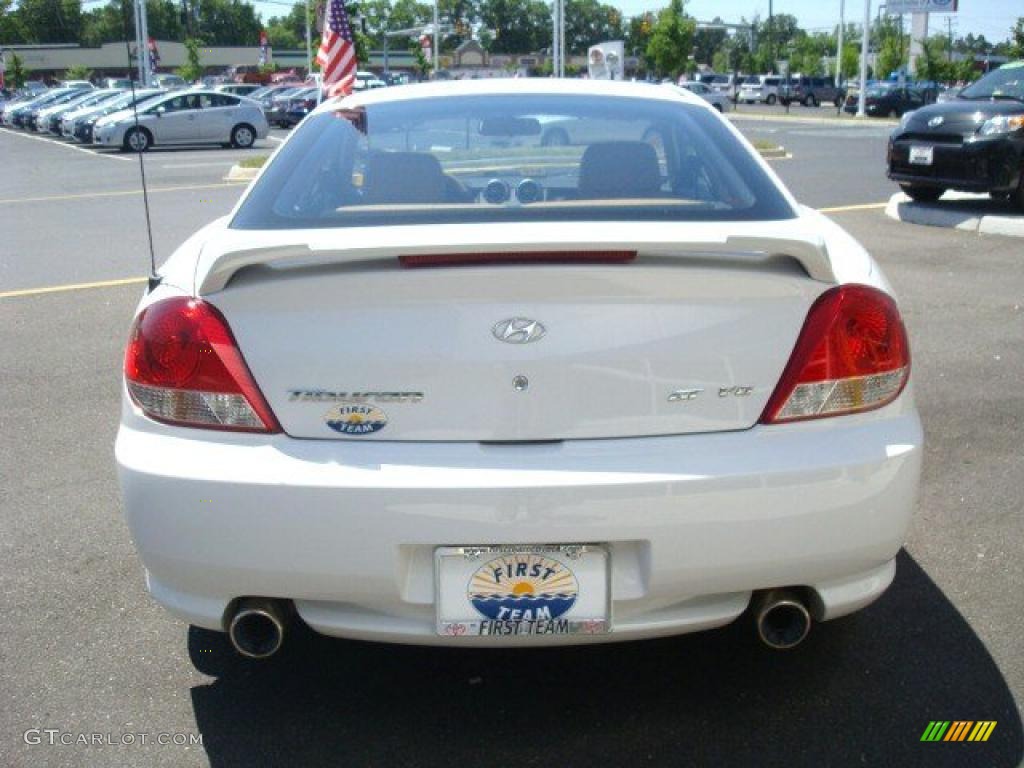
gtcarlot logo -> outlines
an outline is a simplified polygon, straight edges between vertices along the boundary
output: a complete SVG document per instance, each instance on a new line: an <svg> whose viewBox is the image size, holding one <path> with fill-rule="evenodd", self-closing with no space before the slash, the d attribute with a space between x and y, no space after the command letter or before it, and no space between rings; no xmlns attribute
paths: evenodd
<svg viewBox="0 0 1024 768"><path fill-rule="evenodd" d="M26 730L23 734L24 743L33 746L41 745L52 746L90 746L94 747L111 746L157 745L162 746L201 746L203 742L202 734L178 732L130 732L124 733L102 732L74 732L51 728L34 728Z"/></svg>
<svg viewBox="0 0 1024 768"><path fill-rule="evenodd" d="M921 737L922 742L935 742L939 741L954 742L981 742L988 741L997 723L996 721L930 721Z"/></svg>

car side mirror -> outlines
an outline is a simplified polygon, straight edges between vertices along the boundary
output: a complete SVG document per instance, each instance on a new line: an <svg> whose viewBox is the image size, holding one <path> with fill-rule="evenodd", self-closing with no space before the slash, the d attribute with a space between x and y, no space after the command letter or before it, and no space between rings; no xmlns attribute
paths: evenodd
<svg viewBox="0 0 1024 768"><path fill-rule="evenodd" d="M158 106L154 111L154 112L158 118L162 117L166 111L166 107L162 106Z"/></svg>

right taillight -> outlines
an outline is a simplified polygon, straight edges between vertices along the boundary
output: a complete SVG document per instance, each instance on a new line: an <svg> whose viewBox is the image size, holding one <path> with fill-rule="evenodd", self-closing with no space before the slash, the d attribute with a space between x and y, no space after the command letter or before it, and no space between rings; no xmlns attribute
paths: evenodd
<svg viewBox="0 0 1024 768"><path fill-rule="evenodd" d="M910 353L905 329L895 302L885 293L866 285L846 285L831 289L820 296L812 306L784 372L761 417L761 423L769 424L834 416L879 408L893 401L903 389L909 377Z"/></svg>

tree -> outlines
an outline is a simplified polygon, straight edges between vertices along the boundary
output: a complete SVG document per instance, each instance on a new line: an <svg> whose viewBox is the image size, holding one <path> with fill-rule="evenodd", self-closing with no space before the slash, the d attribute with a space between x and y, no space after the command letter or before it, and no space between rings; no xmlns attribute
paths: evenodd
<svg viewBox="0 0 1024 768"><path fill-rule="evenodd" d="M90 80L94 73L92 69L84 65L76 65L67 69L64 74L65 79L70 80Z"/></svg>
<svg viewBox="0 0 1024 768"><path fill-rule="evenodd" d="M877 76L881 79L885 79L893 72L903 67L905 63L904 48L896 36L886 36L881 44L876 61Z"/></svg>
<svg viewBox="0 0 1024 768"><path fill-rule="evenodd" d="M415 66L422 77L428 77L432 68L432 63L425 55L421 46L418 42L411 42L409 50L412 52L415 62Z"/></svg>
<svg viewBox="0 0 1024 768"><path fill-rule="evenodd" d="M627 54L638 56L641 60L644 70L652 66L651 62L647 59L646 53L656 20L655 14L648 12L635 16L630 19L625 38L625 49Z"/></svg>
<svg viewBox="0 0 1024 768"><path fill-rule="evenodd" d="M9 59L8 66L5 76L8 79L11 86L16 89L23 87L28 78L30 71L24 67L22 59L16 54L12 54L11 58Z"/></svg>
<svg viewBox="0 0 1024 768"><path fill-rule="evenodd" d="M567 54L585 54L590 46L606 40L615 40L624 39L625 35L623 30L621 13L613 6L599 3L598 0L565 0L565 33ZM551 36L549 27L546 37L546 43L550 44Z"/></svg>
<svg viewBox="0 0 1024 768"><path fill-rule="evenodd" d="M1011 29L1007 55L1015 59L1019 59L1024 58L1024 17L1019 17L1016 21L1015 26Z"/></svg>
<svg viewBox="0 0 1024 768"><path fill-rule="evenodd" d="M710 29L697 29L694 36L694 58L697 63L711 65L714 57L727 43L728 36L725 28L714 28ZM717 17L711 23L720 23L721 19Z"/></svg>
<svg viewBox="0 0 1024 768"><path fill-rule="evenodd" d="M27 43L35 44L50 43L76 43L80 40L82 17L80 0L20 0L18 7L14 12L16 24L22 38Z"/></svg>
<svg viewBox="0 0 1024 768"><path fill-rule="evenodd" d="M257 17L253 6L240 0L201 0L197 36L200 44L213 45L256 45L263 25Z"/></svg>
<svg viewBox="0 0 1024 768"><path fill-rule="evenodd" d="M200 61L199 49L200 41L195 38L189 38L185 41L186 55L186 64L178 69L176 73L189 83L199 80L203 76L204 69Z"/></svg>
<svg viewBox="0 0 1024 768"><path fill-rule="evenodd" d="M480 4L480 18L483 24L493 32L493 37L485 47L490 51L496 53L516 53L537 51L549 43L551 31L551 15L547 5L541 0L483 0Z"/></svg>
<svg viewBox="0 0 1024 768"><path fill-rule="evenodd" d="M671 0L670 5L659 12L658 19L648 45L647 54L651 60L657 73L675 78L686 69L693 42L696 26L695 22L685 16L682 0Z"/></svg>

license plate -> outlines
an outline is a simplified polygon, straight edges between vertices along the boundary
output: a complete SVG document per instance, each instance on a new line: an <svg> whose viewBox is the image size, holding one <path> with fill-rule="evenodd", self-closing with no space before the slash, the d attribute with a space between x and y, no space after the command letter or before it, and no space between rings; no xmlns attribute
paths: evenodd
<svg viewBox="0 0 1024 768"><path fill-rule="evenodd" d="M910 149L909 160L910 164L921 165L933 165L934 147L930 146L912 146Z"/></svg>
<svg viewBox="0 0 1024 768"><path fill-rule="evenodd" d="M609 611L609 559L607 547L596 545L516 545L512 546L447 547L436 549L437 617L436 633L446 636L533 636L603 634L610 632Z"/></svg>

